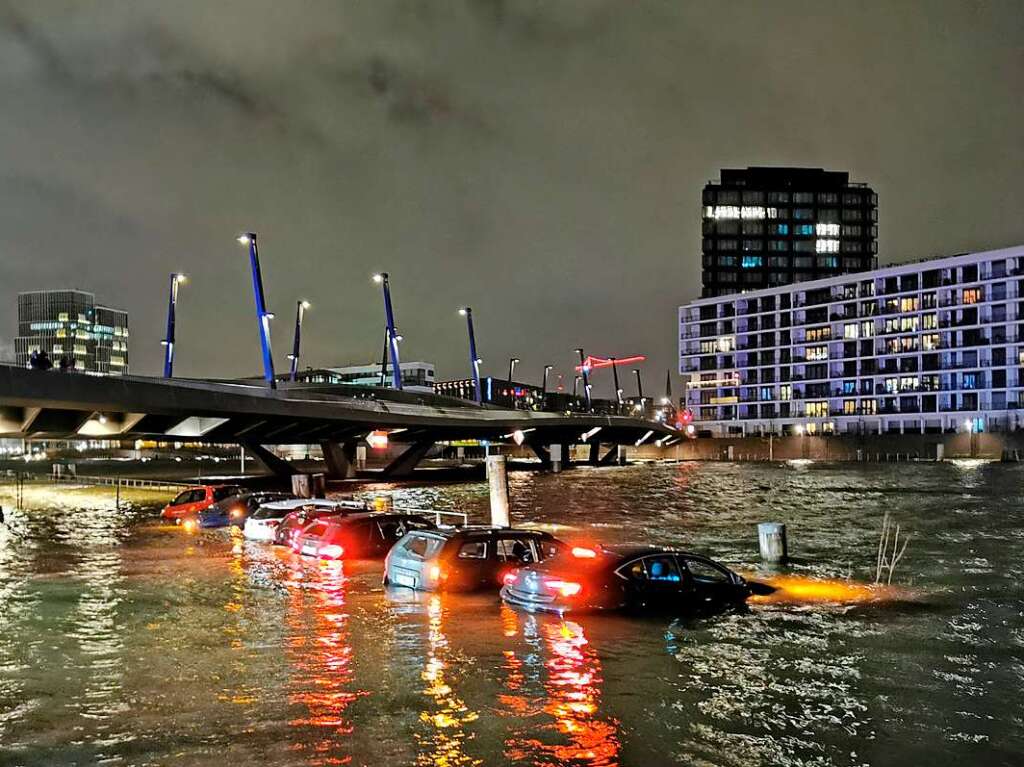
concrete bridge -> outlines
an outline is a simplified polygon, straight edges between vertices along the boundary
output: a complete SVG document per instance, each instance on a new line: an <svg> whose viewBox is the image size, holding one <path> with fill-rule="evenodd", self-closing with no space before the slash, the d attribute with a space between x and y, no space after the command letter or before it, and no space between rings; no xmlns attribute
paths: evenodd
<svg viewBox="0 0 1024 767"><path fill-rule="evenodd" d="M532 448L545 465L550 465L553 445L567 457L569 444L590 444L592 463L611 463L618 445L677 441L682 435L664 424L630 417L574 413L568 414L501 409L436 395L399 392L382 388L293 384L271 389L261 382L137 377L99 377L67 372L43 371L0 365L0 437L46 440L91 439L181 441L243 445L277 473L291 473L291 466L266 449L263 445L320 443L333 478L353 477L356 445L374 430L388 430L390 440L409 446L383 470L388 477L408 475L436 442L469 439L508 442L517 437ZM601 456L601 445L613 448Z"/></svg>

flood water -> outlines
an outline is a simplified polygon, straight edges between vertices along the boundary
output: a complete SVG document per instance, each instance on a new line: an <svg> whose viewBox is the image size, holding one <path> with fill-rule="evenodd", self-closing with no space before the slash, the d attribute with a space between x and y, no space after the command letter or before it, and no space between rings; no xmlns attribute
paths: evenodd
<svg viewBox="0 0 1024 767"><path fill-rule="evenodd" d="M747 611L691 619L529 615L504 607L494 595L432 595L384 591L380 563L313 564L217 530L191 536L156 521L154 507L115 511L107 490L69 504L50 491L29 510L11 512L0 536L0 765L365 765L883 765L1007 765L1024 763L1024 603L1020 586L1024 570L1024 466L950 461L940 465L784 465L688 464L576 470L562 475L512 474L515 521L563 525L558 534L585 541L661 541L704 551L743 571L757 571L756 522L786 521L797 584L811 577L873 582L883 513L913 537L892 581L900 587L865 602L857 589L796 590L797 598L751 605ZM422 488L380 488L399 503L469 511L482 521L488 503L483 483Z"/></svg>

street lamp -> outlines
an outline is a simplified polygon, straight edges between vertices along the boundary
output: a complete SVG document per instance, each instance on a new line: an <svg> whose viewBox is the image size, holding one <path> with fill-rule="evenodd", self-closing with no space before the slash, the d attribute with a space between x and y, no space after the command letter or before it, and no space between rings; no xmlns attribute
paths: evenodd
<svg viewBox="0 0 1024 767"><path fill-rule="evenodd" d="M616 394L617 408L617 412L620 411L623 403L622 394L622 390L619 384L619 381L617 369L617 361L615 357L610 357L609 360L611 364L613 375L613 381Z"/></svg>
<svg viewBox="0 0 1024 767"><path fill-rule="evenodd" d="M640 407L642 411L644 407L644 400L641 373L640 369L636 368L633 371L636 379L638 396Z"/></svg>
<svg viewBox="0 0 1024 767"><path fill-rule="evenodd" d="M305 311L309 309L311 305L307 300L299 300L297 303L292 354L287 357L291 361L290 376L290 380L294 382L297 378L298 361L300 356L301 334L301 330Z"/></svg>
<svg viewBox="0 0 1024 767"><path fill-rule="evenodd" d="M469 353L474 389L475 400L478 404L482 404L482 396L480 378L480 365L481 361L477 354L472 311L471 307L464 307L457 310L460 315L466 317L469 343Z"/></svg>
<svg viewBox="0 0 1024 767"><path fill-rule="evenodd" d="M511 357L509 361L509 372L508 381L511 383L514 379L514 373L515 367L521 360L515 357Z"/></svg>
<svg viewBox="0 0 1024 767"><path fill-rule="evenodd" d="M553 367L552 365L545 365L543 370L541 398L542 404L542 409L546 398L547 388L548 384L549 374Z"/></svg>
<svg viewBox="0 0 1024 767"><path fill-rule="evenodd" d="M589 367L586 363L583 348L576 348L575 350L579 355L582 378L586 409L589 413L592 409L591 396L591 389L589 381ZM574 390L575 393L575 385Z"/></svg>
<svg viewBox="0 0 1024 767"><path fill-rule="evenodd" d="M254 299L263 359L264 376L270 388L276 389L276 381L272 355L270 332L270 320L274 317L273 313L267 311L258 253L256 233L248 232L240 235L237 239L240 244L248 246L252 276Z"/></svg>
<svg viewBox="0 0 1024 767"><path fill-rule="evenodd" d="M167 319L166 335L162 343L164 347L164 377L170 379L173 375L173 368L176 322L176 306L179 287L187 281L186 275L179 273L170 274L170 286Z"/></svg>
<svg viewBox="0 0 1024 767"><path fill-rule="evenodd" d="M402 383L398 347L399 336L396 332L390 289L389 276L386 272L373 274L372 280L376 283L382 285L385 308L386 326L381 368L381 386L383 387L386 376L387 362L390 353L392 369L392 386L397 390L402 390Z"/></svg>

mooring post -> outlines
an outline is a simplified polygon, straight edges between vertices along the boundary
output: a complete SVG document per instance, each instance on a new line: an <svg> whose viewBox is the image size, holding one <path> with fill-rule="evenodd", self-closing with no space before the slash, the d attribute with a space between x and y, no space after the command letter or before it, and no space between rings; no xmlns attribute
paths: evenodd
<svg viewBox="0 0 1024 767"><path fill-rule="evenodd" d="M558 473L562 471L562 444L553 444L549 446L549 453L551 465L551 471L554 473Z"/></svg>
<svg viewBox="0 0 1024 767"><path fill-rule="evenodd" d="M788 556L786 526L781 523L764 522L758 524L758 533L760 556L765 563L778 564L785 562Z"/></svg>
<svg viewBox="0 0 1024 767"><path fill-rule="evenodd" d="M116 497L115 502L116 510L120 510L120 499L121 481L120 477L116 477Z"/></svg>
<svg viewBox="0 0 1024 767"><path fill-rule="evenodd" d="M505 455L488 455L487 460L487 472L490 494L491 524L496 527L510 527L509 494L506 459Z"/></svg>

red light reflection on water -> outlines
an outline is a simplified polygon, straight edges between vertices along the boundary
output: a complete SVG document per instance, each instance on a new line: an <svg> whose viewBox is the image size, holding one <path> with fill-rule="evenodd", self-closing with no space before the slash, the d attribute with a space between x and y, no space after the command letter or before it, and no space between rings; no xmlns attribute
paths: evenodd
<svg viewBox="0 0 1024 767"><path fill-rule="evenodd" d="M285 620L290 633L286 645L286 655L292 674L288 699L291 704L302 707L304 713L288 722L294 728L314 728L310 741L298 738L290 750L308 753L308 764L319 765L348 764L352 755L345 753L353 727L347 715L349 705L367 692L352 688L353 674L353 650L349 640L346 606L346 580L341 563L326 563L293 574L289 582L289 598ZM310 735L311 730L297 729L295 735Z"/></svg>
<svg viewBox="0 0 1024 767"><path fill-rule="evenodd" d="M555 720L544 729L553 730L561 742L548 742L548 738L527 737L517 742L507 742L506 756L513 760L552 765L577 764L605 767L619 764L620 745L617 720L602 718L599 713L602 680L600 659L587 639L582 626L572 621L552 621L540 623L541 636L548 654L544 664L547 675L544 685L546 696L542 710ZM523 679L518 665L507 660L505 665L511 672L505 684L511 689L516 689ZM527 711L526 698L519 696L503 696L503 702L514 711L522 700L522 711Z"/></svg>

